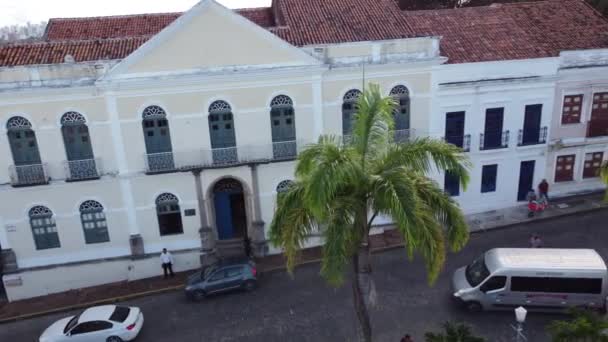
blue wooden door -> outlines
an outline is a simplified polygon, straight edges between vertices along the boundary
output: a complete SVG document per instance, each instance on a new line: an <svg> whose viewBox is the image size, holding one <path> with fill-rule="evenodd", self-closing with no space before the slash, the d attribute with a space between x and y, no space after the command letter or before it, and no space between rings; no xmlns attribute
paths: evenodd
<svg viewBox="0 0 608 342"><path fill-rule="evenodd" d="M170 133L167 119L163 117L164 118L146 118L143 122L143 128L147 153L150 154L171 152L172 149Z"/></svg>
<svg viewBox="0 0 608 342"><path fill-rule="evenodd" d="M502 145L503 117L504 113L504 108L492 108L486 110L486 115L484 135L484 149L500 148Z"/></svg>
<svg viewBox="0 0 608 342"><path fill-rule="evenodd" d="M232 113L225 113L221 114L209 114L209 122L211 138L211 144L213 149L220 148L227 148L236 146L236 144Z"/></svg>
<svg viewBox="0 0 608 342"><path fill-rule="evenodd" d="M36 138L34 131L30 129L16 129L14 130L9 130L8 135L9 141L15 164L17 166L40 164L41 161Z"/></svg>
<svg viewBox="0 0 608 342"><path fill-rule="evenodd" d="M395 122L395 130L405 130L410 128L410 103L409 96L403 95L395 99L397 105L393 113Z"/></svg>
<svg viewBox="0 0 608 342"><path fill-rule="evenodd" d="M89 137L89 132L87 126L83 124L78 125L66 125L62 126L62 130L67 157L69 161L93 159L93 153Z"/></svg>
<svg viewBox="0 0 608 342"><path fill-rule="evenodd" d="M523 128L522 145L538 144L540 138L541 118L542 108L542 104L537 104L535 105L527 105L525 108L524 126Z"/></svg>
<svg viewBox="0 0 608 342"><path fill-rule="evenodd" d="M534 177L535 161L531 160L532 161L525 161L521 162L520 167L520 171L518 191L518 198L517 196L518 201L525 201L526 197L529 190L534 189L533 182Z"/></svg>
<svg viewBox="0 0 608 342"><path fill-rule="evenodd" d="M458 147L463 148L464 142L465 111L461 111L459 112L450 112L446 114L445 141Z"/></svg>
<svg viewBox="0 0 608 342"><path fill-rule="evenodd" d="M220 240L231 239L234 237L234 229L232 219L232 213L230 199L230 192L218 192L214 194L215 209L216 215L216 224L218 232L218 237Z"/></svg>

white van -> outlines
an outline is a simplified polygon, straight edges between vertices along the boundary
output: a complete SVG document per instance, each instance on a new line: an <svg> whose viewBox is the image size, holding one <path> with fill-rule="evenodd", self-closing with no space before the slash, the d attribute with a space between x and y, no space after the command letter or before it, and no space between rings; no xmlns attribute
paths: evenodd
<svg viewBox="0 0 608 342"><path fill-rule="evenodd" d="M608 291L608 272L605 262L595 250L587 249L511 248L498 248L487 251L469 265L456 270L453 276L452 284L454 292L453 297L471 311L510 309L522 306L529 310L547 311L562 310L569 307L582 307L605 311Z"/></svg>

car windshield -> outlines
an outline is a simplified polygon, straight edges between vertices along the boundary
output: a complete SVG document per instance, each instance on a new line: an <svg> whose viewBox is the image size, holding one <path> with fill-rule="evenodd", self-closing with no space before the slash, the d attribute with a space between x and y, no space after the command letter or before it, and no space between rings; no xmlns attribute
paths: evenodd
<svg viewBox="0 0 608 342"><path fill-rule="evenodd" d="M64 334L66 333L76 326L80 317L81 313L79 313L79 314L75 316L67 323L65 328L64 329Z"/></svg>
<svg viewBox="0 0 608 342"><path fill-rule="evenodd" d="M208 266L210 267L206 267L202 272L202 279L206 279L218 268L215 266Z"/></svg>
<svg viewBox="0 0 608 342"><path fill-rule="evenodd" d="M474 260L471 264L466 267L466 278L469 283L472 287L476 287L478 285L490 275L490 273L485 263L485 254L482 254L481 256Z"/></svg>

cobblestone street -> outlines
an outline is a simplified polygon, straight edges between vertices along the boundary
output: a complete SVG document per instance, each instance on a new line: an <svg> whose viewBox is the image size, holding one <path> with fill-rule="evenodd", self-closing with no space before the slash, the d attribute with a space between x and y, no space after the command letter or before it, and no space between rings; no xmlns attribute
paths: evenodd
<svg viewBox="0 0 608 342"><path fill-rule="evenodd" d="M213 297L201 303L190 303L178 292L138 299L125 304L141 306L146 318L146 323L138 341L330 341L350 341L354 339L355 323L349 283L338 289L329 288L318 275L318 264L298 268L293 279L283 272L268 274L262 278L259 289L252 293L237 293ZM374 270L379 296L379 307L372 312L375 341L398 341L401 334L411 333L417 341L422 341L424 332L435 329L446 320L464 321L472 325L475 331L492 341L511 341L513 335L510 325L514 319L513 312L496 312L470 314L453 305L450 300L449 280L454 269L469 262L480 253L493 247L527 247L529 233L539 233L547 247L596 248L604 257L608 258L607 210L592 213L518 226L507 229L475 234L463 252L449 256L444 270L434 287L428 287L423 266L419 259L409 264L402 249L374 255ZM49 323L70 314L64 313L0 326L0 341L34 341ZM526 328L529 341L540 342L549 340L544 328L552 319L560 319L561 315L529 313Z"/></svg>

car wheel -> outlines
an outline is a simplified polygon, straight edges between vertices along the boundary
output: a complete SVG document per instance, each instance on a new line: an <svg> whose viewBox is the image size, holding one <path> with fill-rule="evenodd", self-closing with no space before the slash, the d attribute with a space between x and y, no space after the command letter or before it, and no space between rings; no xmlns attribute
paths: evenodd
<svg viewBox="0 0 608 342"><path fill-rule="evenodd" d="M470 312L478 312L482 311L483 308L479 302L472 301L470 302L466 302L465 305L466 309Z"/></svg>
<svg viewBox="0 0 608 342"><path fill-rule="evenodd" d="M112 336L107 338L106 342L123 342L123 341L120 337L114 336Z"/></svg>
<svg viewBox="0 0 608 342"><path fill-rule="evenodd" d="M243 284L243 288L247 291L249 292L255 290L257 286L257 285L256 281L252 280L248 280Z"/></svg>
<svg viewBox="0 0 608 342"><path fill-rule="evenodd" d="M205 297L206 296L204 291L202 290L195 290L192 296L193 300L197 302L202 301Z"/></svg>

